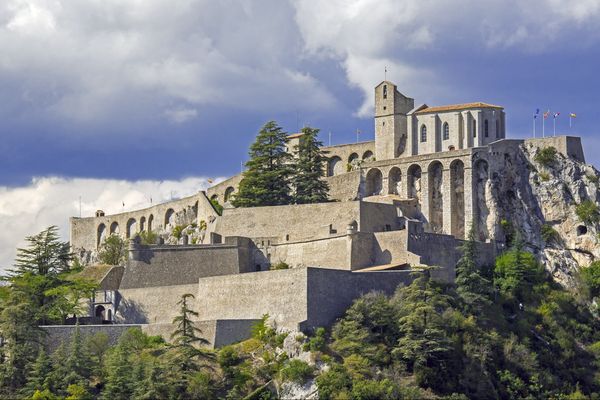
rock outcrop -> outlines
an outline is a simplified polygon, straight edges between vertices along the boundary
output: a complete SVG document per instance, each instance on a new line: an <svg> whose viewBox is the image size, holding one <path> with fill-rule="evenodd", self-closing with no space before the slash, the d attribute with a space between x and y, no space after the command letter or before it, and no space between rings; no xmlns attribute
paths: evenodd
<svg viewBox="0 0 600 400"><path fill-rule="evenodd" d="M577 207L585 201L589 201L598 206L600 199L599 181L600 173L594 167L557 153L548 161L541 163L537 156L542 150L526 143L519 146L519 151L504 154L503 175L494 174L482 190L477 208L482 210L479 231L488 233L490 238L504 242L510 234L510 227L519 231L526 246L538 256L555 280L567 287L574 287L574 277L577 270L600 258L600 227L598 222L583 221L578 215Z"/></svg>

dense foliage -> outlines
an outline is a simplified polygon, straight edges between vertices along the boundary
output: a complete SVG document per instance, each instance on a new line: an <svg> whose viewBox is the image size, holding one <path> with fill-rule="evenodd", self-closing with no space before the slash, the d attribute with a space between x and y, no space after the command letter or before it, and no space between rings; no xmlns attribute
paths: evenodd
<svg viewBox="0 0 600 400"><path fill-rule="evenodd" d="M428 268L416 273L412 284L399 287L392 296L374 292L358 298L329 331L319 328L308 338L298 333L282 333L270 326L267 314L253 327L251 339L215 351L198 346L206 343L194 322L198 314L190 306L193 295L182 295L170 343L134 328L129 330L113 346L104 332L84 338L77 327L71 340L47 354L40 345L44 336L38 325L45 321L62 322L54 309L63 309L67 295L78 296L69 254L56 238L54 227L31 238L27 251L21 251L17 268L7 278L9 285L0 289L0 330L5 341L2 347L0 396L42 399L129 399L276 398L284 393L284 387L312 382L317 386L320 399L475 398L479 399L600 398L600 323L591 304L600 292L600 262L581 270L581 290L575 296L554 284L531 254L525 251L519 235L515 234L512 247L498 257L494 266L484 267L478 261L478 247L471 233L461 249L463 254L457 265L456 285L447 285L432 281ZM52 289L35 292L43 280Z"/></svg>
<svg viewBox="0 0 600 400"><path fill-rule="evenodd" d="M99 261L104 264L111 265L120 265L126 261L127 257L127 246L126 242L122 237L117 234L111 234L102 242L98 256Z"/></svg>
<svg viewBox="0 0 600 400"><path fill-rule="evenodd" d="M550 147L545 147L539 150L539 152L534 156L534 160L540 164L547 167L551 165L556 161L557 155L557 151L555 147L549 146Z"/></svg>

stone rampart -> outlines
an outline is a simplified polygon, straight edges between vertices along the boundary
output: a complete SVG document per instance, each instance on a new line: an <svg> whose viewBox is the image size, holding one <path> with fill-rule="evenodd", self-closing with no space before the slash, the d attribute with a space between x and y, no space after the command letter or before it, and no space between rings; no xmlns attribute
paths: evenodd
<svg viewBox="0 0 600 400"><path fill-rule="evenodd" d="M542 148L551 146L556 148L558 152L565 156L585 163L585 158L580 137L568 136L554 136L556 137L551 137L528 139L524 141L526 147L534 148L532 147Z"/></svg>
<svg viewBox="0 0 600 400"><path fill-rule="evenodd" d="M197 300L197 309L201 319L225 319L258 318L267 313L281 327L292 329L310 329L320 326L328 326L341 316L354 299L373 290L391 294L399 284L407 284L413 281L408 271L370 272L363 273L319 268L297 268L295 269L261 272L231 276L212 277L200 279Z"/></svg>
<svg viewBox="0 0 600 400"><path fill-rule="evenodd" d="M119 288L123 289L178 285L182 285L195 283L201 277L217 275L237 274L254 271L252 256L253 243L248 238L226 238L226 243L209 245L173 245L151 246L137 245L134 250L130 250L130 260L125 271Z"/></svg>
<svg viewBox="0 0 600 400"><path fill-rule="evenodd" d="M215 199L219 204L227 206L227 205L231 200L234 195L238 192L239 184L243 177L243 174L238 174L216 184L212 186L206 190L207 197L210 199Z"/></svg>
<svg viewBox="0 0 600 400"><path fill-rule="evenodd" d="M324 178L329 186L329 200L342 201L340 202L359 200L359 192L361 181L361 172L358 170Z"/></svg>

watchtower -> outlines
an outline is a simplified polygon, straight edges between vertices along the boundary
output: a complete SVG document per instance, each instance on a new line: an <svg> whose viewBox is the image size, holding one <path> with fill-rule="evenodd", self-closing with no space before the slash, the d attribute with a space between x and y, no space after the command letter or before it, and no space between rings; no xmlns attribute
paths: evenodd
<svg viewBox="0 0 600 400"><path fill-rule="evenodd" d="M384 81L375 87L375 155L377 160L382 160L395 158L405 153L407 133L407 115L414 107L414 99L405 96L398 91L396 85L388 81Z"/></svg>

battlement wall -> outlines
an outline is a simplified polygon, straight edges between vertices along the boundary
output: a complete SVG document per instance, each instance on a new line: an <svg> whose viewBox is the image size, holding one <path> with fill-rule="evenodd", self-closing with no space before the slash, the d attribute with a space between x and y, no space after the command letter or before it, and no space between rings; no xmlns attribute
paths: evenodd
<svg viewBox="0 0 600 400"><path fill-rule="evenodd" d="M558 152L568 157L585 163L585 157L581 142L581 138L573 136L554 136L556 137L551 137L527 139L524 142L526 147L535 148L542 148L551 146L556 148Z"/></svg>
<svg viewBox="0 0 600 400"><path fill-rule="evenodd" d="M199 278L209 276L235 274L255 271L252 260L254 244L247 238L226 238L226 244L200 245L173 245L153 246L135 245L130 251L130 260L125 269L121 282L120 289L145 288L163 286L191 284L197 282Z"/></svg>

